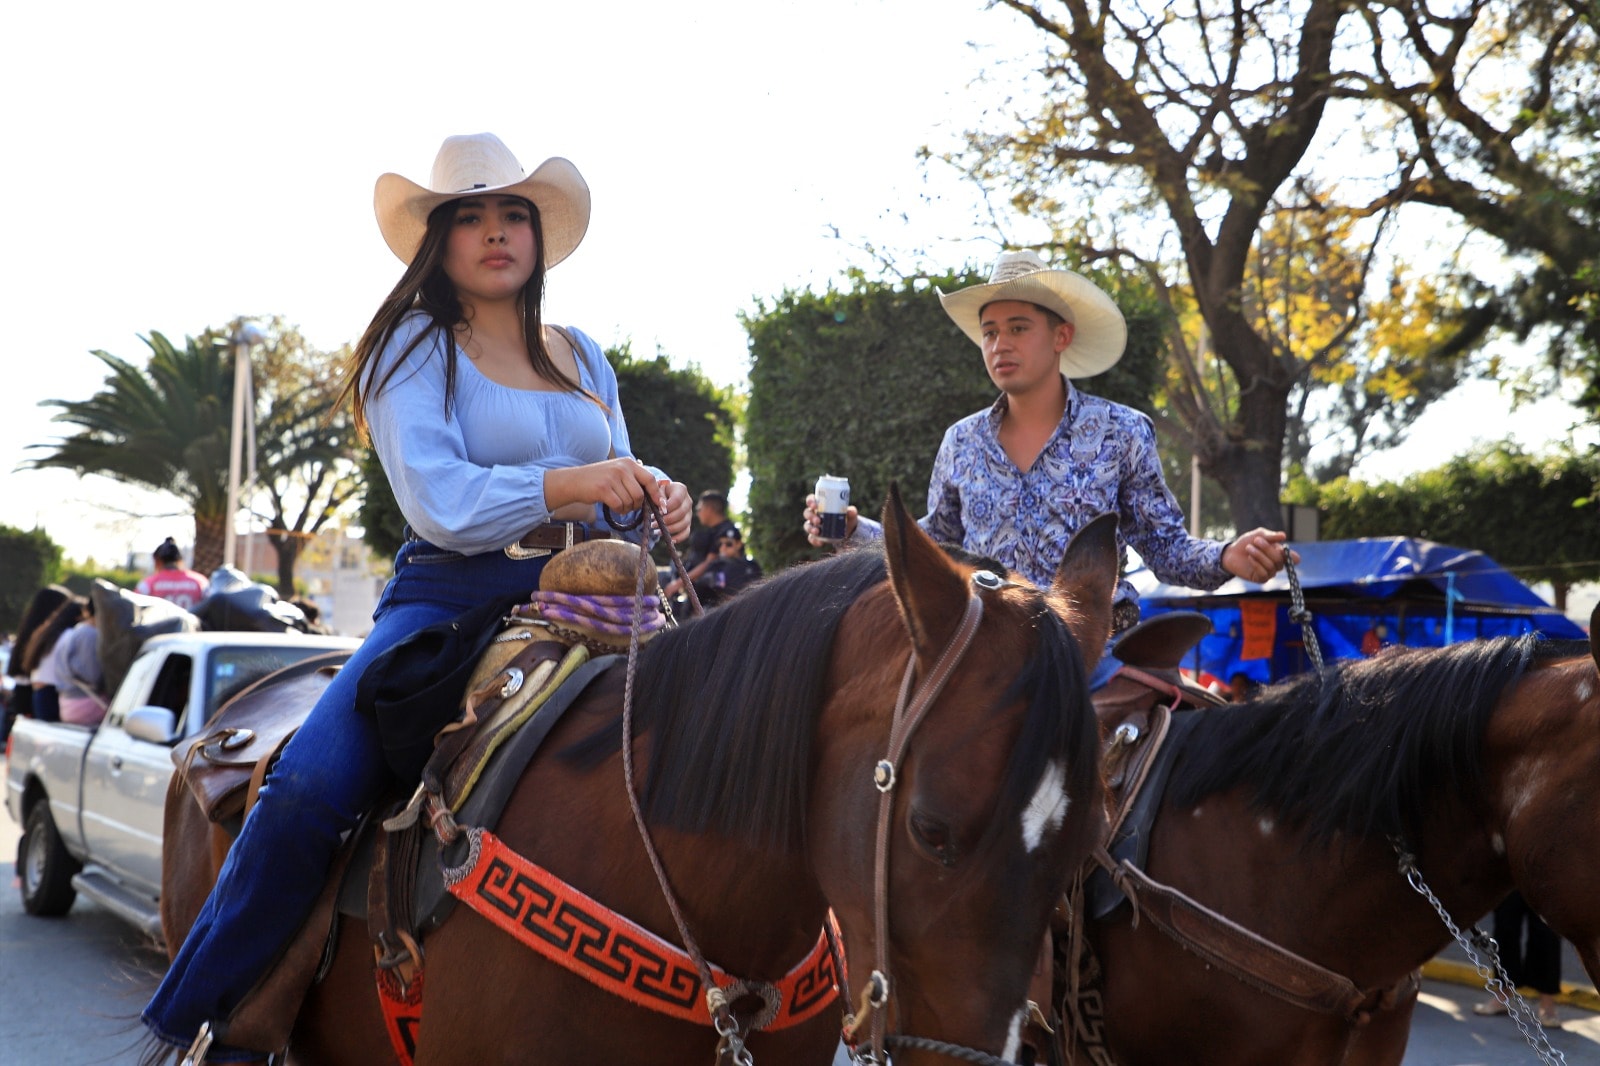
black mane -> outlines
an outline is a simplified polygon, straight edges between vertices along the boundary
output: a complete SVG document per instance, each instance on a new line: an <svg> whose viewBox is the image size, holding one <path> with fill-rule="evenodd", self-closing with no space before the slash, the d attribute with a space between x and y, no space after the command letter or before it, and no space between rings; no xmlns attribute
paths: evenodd
<svg viewBox="0 0 1600 1066"><path fill-rule="evenodd" d="M1439 649L1400 649L1371 659L1340 662L1325 675L1306 674L1262 691L1251 702L1202 711L1176 762L1166 798L1180 807L1193 806L1214 793L1242 786L1249 791L1252 808L1273 814L1306 834L1308 846L1328 843L1337 833L1360 839L1384 836L1410 837L1424 811L1447 801L1478 802L1482 787L1482 741L1486 723L1502 692L1538 660L1573 654L1570 644L1527 636L1457 644Z"/></svg>
<svg viewBox="0 0 1600 1066"><path fill-rule="evenodd" d="M650 820L693 833L712 831L788 854L803 845L813 736L823 702L830 648L843 615L861 596L887 578L882 550L863 548L785 570L746 589L722 606L656 637L640 651L633 689L635 733L652 733L650 769L642 788L643 807ZM997 707L1026 696L1030 707L1003 783L999 782L999 812L1021 807L1050 759L1063 759L1076 797L1092 786L1097 745L1087 703L1086 674L1069 631L1039 598L1039 648L1006 693L997 694ZM615 719L561 753L580 767L592 767L619 750L621 730ZM1081 694L1082 714L1063 714L1067 693Z"/></svg>

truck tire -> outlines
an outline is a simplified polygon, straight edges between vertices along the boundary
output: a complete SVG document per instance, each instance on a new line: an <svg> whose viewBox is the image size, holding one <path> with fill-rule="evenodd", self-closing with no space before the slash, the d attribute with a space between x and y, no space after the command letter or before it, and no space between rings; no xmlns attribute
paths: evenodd
<svg viewBox="0 0 1600 1066"><path fill-rule="evenodd" d="M71 880L81 869L81 864L70 855L56 828L50 813L48 801L40 799L29 813L18 862L23 906L27 914L44 917L54 917L66 914L74 902L77 894Z"/></svg>

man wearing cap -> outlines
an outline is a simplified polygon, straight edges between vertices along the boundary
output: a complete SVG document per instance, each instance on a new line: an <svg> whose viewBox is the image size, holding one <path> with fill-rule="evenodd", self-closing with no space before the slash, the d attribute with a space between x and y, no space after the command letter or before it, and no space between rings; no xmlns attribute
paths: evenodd
<svg viewBox="0 0 1600 1066"><path fill-rule="evenodd" d="M181 552L172 537L168 537L153 553L155 568L154 572L142 578L135 587L138 593L167 600L191 612L204 597L209 587L209 581L204 575L183 567Z"/></svg>
<svg viewBox="0 0 1600 1066"><path fill-rule="evenodd" d="M1126 323L1110 297L1087 279L1072 271L1048 268L1032 250L1002 253L988 282L939 296L945 311L982 350L986 371L1002 393L991 408L965 417L947 429L933 466L923 526L934 538L999 561L1041 587L1048 587L1073 533L1101 512L1117 512L1119 548L1131 545L1162 581L1202 589L1214 589L1232 576L1263 583L1281 569L1286 548L1284 533L1257 528L1226 543L1193 537L1186 530L1182 511L1165 483L1151 419L1134 409L1079 391L1069 380L1100 374L1120 360L1126 341ZM1115 629L1120 632L1138 621L1138 599L1131 583L1120 580L1115 597ZM881 537L881 526L849 507L844 542ZM822 546L814 501L808 497L804 526L812 545Z"/></svg>
<svg viewBox="0 0 1600 1066"><path fill-rule="evenodd" d="M762 577L762 570L758 562L747 556L739 527L730 522L724 522L719 528L714 548L716 554L707 564L703 574L694 584L701 605L707 608L730 598L746 585Z"/></svg>

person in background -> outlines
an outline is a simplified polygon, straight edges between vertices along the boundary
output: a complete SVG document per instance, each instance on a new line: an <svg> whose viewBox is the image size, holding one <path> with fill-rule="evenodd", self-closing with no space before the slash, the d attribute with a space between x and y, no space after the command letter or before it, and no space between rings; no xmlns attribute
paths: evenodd
<svg viewBox="0 0 1600 1066"><path fill-rule="evenodd" d="M1259 584L1284 567L1286 534L1258 527L1224 543L1189 535L1182 512L1165 482L1152 420L1136 410L1081 391L1070 380L1102 374L1122 357L1127 335L1125 320L1110 297L1085 277L1065 269L1049 269L1033 251L1011 251L1000 255L989 282L939 296L945 312L980 349L985 368L1000 394L993 406L958 421L947 430L933 465L923 526L935 539L999 561L1040 587L1048 588L1072 535L1100 513L1115 512L1120 556L1130 544L1156 576L1169 583L1210 590L1234 576ZM1122 578L1114 598L1114 632L1122 632L1139 621L1138 593ZM880 524L847 509L845 544L882 537ZM814 496L808 496L802 520L810 544L823 546ZM1120 664L1107 655L1094 683L1101 685Z"/></svg>
<svg viewBox="0 0 1600 1066"><path fill-rule="evenodd" d="M1561 939L1528 905L1519 892L1514 892L1493 911L1492 935L1499 947L1499 955L1507 976L1515 987L1532 987L1537 994L1537 1018L1542 1026L1556 1026L1559 1020L1555 999L1561 992ZM1474 1013L1489 1016L1509 1013L1506 1004L1492 996L1474 1006Z"/></svg>
<svg viewBox="0 0 1600 1066"><path fill-rule="evenodd" d="M233 1015L310 913L342 840L394 781L373 716L356 712L358 683L366 666L411 635L537 588L545 562L569 544L611 536L602 508L626 523L652 500L660 506L666 535L679 540L688 533L691 507L687 488L634 458L614 372L594 339L543 319L546 273L576 249L589 225L590 189L572 162L554 156L527 174L500 138L488 133L447 138L437 154L428 188L393 173L378 178L374 199L379 231L406 268L354 348L342 397L351 401L355 428L371 441L408 528L366 639L326 688L273 767L201 911L141 1017L160 1049L183 1048L208 1062L259 1062L277 1048L241 1048L228 1039Z"/></svg>
<svg viewBox="0 0 1600 1066"><path fill-rule="evenodd" d="M108 702L104 687L104 674L98 654L99 641L93 599L84 599L81 619L58 638L51 654L52 668L57 680L60 722L91 726L97 725L104 717Z"/></svg>
<svg viewBox="0 0 1600 1066"><path fill-rule="evenodd" d="M87 609L87 598L69 594L29 638L23 658L23 666L29 673L31 689L31 716L40 721L60 721L59 696L59 680L53 655L56 646L62 636L82 619Z"/></svg>
<svg viewBox="0 0 1600 1066"><path fill-rule="evenodd" d="M746 554L741 532L735 524L724 523L716 545L716 556L710 560L701 577L694 583L701 605L708 608L729 599L745 586L763 576L761 566Z"/></svg>
<svg viewBox="0 0 1600 1066"><path fill-rule="evenodd" d="M728 514L728 501L723 493L711 489L701 493L696 502L695 517L699 525L688 537L689 546L683 555L683 563L687 570L687 583L695 585L698 594L698 582L718 554L718 542L727 529L734 528ZM687 601L680 597L686 580L680 575L669 582L662 591L670 598L679 597L685 607Z"/></svg>
<svg viewBox="0 0 1600 1066"><path fill-rule="evenodd" d="M53 584L36 589L24 611L13 638L11 654L7 666L8 675L14 680L3 730L0 730L0 743L9 735L11 722L20 716L33 717L31 675L24 662L28 645L33 635L72 594L64 586Z"/></svg>
<svg viewBox="0 0 1600 1066"><path fill-rule="evenodd" d="M205 576L182 566L182 554L172 537L168 537L153 551L154 571L140 580L135 588L138 593L167 600L191 612L204 597L209 588L209 581Z"/></svg>

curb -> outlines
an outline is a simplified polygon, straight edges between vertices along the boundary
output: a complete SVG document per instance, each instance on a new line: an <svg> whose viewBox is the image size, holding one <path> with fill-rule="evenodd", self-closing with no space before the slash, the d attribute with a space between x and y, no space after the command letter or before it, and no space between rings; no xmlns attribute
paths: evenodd
<svg viewBox="0 0 1600 1066"><path fill-rule="evenodd" d="M1424 964L1421 970L1424 978L1478 988L1484 988L1484 982L1474 967L1465 963L1439 958L1435 958ZM1561 994L1555 998L1557 1003L1600 1013L1600 993L1593 987L1563 981ZM1524 992L1528 995L1536 994L1530 989Z"/></svg>

